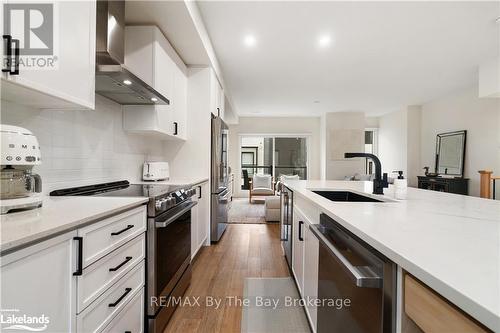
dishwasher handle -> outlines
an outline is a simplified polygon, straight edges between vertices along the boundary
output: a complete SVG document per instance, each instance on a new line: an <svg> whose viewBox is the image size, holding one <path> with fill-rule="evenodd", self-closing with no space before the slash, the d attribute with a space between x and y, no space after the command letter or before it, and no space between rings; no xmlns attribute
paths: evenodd
<svg viewBox="0 0 500 333"><path fill-rule="evenodd" d="M324 245L335 259L344 269L355 283L357 287L366 288L383 288L383 277L372 269L370 266L354 266L321 232L318 225L310 225L309 228L318 239L322 245Z"/></svg>

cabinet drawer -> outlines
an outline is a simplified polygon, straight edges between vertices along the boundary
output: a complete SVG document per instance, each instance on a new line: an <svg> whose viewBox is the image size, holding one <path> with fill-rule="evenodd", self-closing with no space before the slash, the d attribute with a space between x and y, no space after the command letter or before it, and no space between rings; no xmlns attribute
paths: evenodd
<svg viewBox="0 0 500 333"><path fill-rule="evenodd" d="M144 326L144 287L130 302L125 305L123 309L110 323L103 331L112 333L119 332L142 333Z"/></svg>
<svg viewBox="0 0 500 333"><path fill-rule="evenodd" d="M78 230L78 235L83 237L83 266L84 268L142 233L146 231L146 206L139 207L111 217Z"/></svg>
<svg viewBox="0 0 500 333"><path fill-rule="evenodd" d="M425 332L430 333L452 332L461 333L481 333L488 332L453 305L444 299L439 295L406 273L404 281L404 306L405 313Z"/></svg>
<svg viewBox="0 0 500 333"><path fill-rule="evenodd" d="M130 271L121 279L81 313L77 317L77 332L99 332L103 330L116 315L144 286L144 282L145 270L144 261L143 261Z"/></svg>
<svg viewBox="0 0 500 333"><path fill-rule="evenodd" d="M82 311L100 295L110 287L130 270L130 268L135 266L145 258L145 237L142 233L141 235L132 240L83 270L83 275L78 278L77 286L78 290L78 314Z"/></svg>

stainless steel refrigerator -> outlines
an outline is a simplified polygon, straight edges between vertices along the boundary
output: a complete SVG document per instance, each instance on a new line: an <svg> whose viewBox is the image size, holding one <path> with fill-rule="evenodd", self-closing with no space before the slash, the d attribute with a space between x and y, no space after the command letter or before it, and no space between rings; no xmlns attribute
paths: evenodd
<svg viewBox="0 0 500 333"><path fill-rule="evenodd" d="M229 195L228 186L228 127L220 117L212 116L211 155L211 242L218 242L226 228L228 217L228 199Z"/></svg>

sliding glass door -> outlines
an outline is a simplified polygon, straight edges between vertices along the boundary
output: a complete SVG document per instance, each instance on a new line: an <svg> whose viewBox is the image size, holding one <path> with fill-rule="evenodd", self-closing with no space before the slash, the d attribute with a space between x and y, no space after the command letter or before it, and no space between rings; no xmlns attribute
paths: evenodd
<svg viewBox="0 0 500 333"><path fill-rule="evenodd" d="M307 179L307 144L305 137L290 138L288 137L274 137L275 142L274 171L277 180L282 175L298 175L301 180Z"/></svg>
<svg viewBox="0 0 500 333"><path fill-rule="evenodd" d="M282 175L298 175L300 179L307 179L308 169L307 144L307 137L275 136L242 136L240 149L241 155L241 189L245 190L249 190L249 180L256 174L269 174L273 176L276 181Z"/></svg>

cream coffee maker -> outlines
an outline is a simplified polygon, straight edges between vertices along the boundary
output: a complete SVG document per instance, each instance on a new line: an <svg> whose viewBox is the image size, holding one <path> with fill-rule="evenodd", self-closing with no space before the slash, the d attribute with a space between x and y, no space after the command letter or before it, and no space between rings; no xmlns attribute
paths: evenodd
<svg viewBox="0 0 500 333"><path fill-rule="evenodd" d="M20 127L7 125L0 125L1 143L1 169L0 198L1 214L5 214L11 212L20 210L37 208L42 206L42 202L41 189L42 185L40 176L32 173L33 166L41 164L41 160L40 149L37 138L28 130Z"/></svg>

